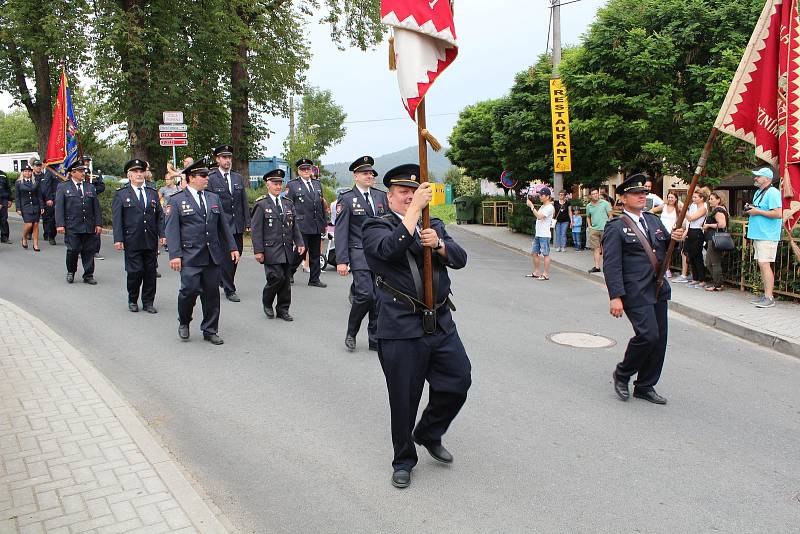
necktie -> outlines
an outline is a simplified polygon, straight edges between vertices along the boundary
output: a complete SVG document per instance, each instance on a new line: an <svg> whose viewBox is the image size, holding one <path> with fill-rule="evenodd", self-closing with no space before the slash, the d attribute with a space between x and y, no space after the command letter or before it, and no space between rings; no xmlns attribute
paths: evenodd
<svg viewBox="0 0 800 534"><path fill-rule="evenodd" d="M364 197L366 201L366 208L369 213L369 215L374 216L374 210L373 210L369 194L368 192L364 192Z"/></svg>
<svg viewBox="0 0 800 534"><path fill-rule="evenodd" d="M648 241L650 241L650 237L648 228L645 222L645 221L644 217L639 217L639 222L643 229L646 237L647 237Z"/></svg>
<svg viewBox="0 0 800 534"><path fill-rule="evenodd" d="M205 218L206 216L206 208L202 192L198 192L198 196L201 215Z"/></svg>
<svg viewBox="0 0 800 534"><path fill-rule="evenodd" d="M227 189L232 193L231 187L229 179L229 173L226 172L224 175L226 186Z"/></svg>
<svg viewBox="0 0 800 534"><path fill-rule="evenodd" d="M142 210L145 210L146 203L145 201L143 189L144 188L140 187L136 189L138 189L139 204Z"/></svg>
<svg viewBox="0 0 800 534"><path fill-rule="evenodd" d="M276 210L278 213L282 215L283 214L282 209L280 202L279 197L277 197L273 200L275 200Z"/></svg>
<svg viewBox="0 0 800 534"><path fill-rule="evenodd" d="M313 196L313 189L311 185L310 181L304 181L304 182L309 193L311 193Z"/></svg>
<svg viewBox="0 0 800 534"><path fill-rule="evenodd" d="M82 198L83 196L82 185L83 184L79 183L77 185L78 191L78 195Z"/></svg>

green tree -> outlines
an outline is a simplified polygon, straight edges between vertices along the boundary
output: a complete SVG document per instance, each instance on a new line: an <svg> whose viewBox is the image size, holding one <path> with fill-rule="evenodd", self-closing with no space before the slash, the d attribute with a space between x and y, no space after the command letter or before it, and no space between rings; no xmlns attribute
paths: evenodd
<svg viewBox="0 0 800 534"><path fill-rule="evenodd" d="M60 65L65 65L71 81L75 82L75 71L86 61L88 45L84 29L89 11L86 0L1 0L0 5L0 91L6 91L14 98L15 102L24 106L36 130L38 152L45 157L52 121L54 99L61 73Z"/></svg>
<svg viewBox="0 0 800 534"><path fill-rule="evenodd" d="M586 139L584 157L594 165L586 171L592 179L604 178L621 167L624 171L646 169L655 174L675 174L684 178L690 177L763 5L763 0L732 2L726 0L611 0L598 14L597 18L584 36L580 50L564 60L561 69L567 88L573 118L572 133ZM727 170L750 163L752 151L742 149L744 143L728 138L720 142L708 167L711 176L719 176Z"/></svg>
<svg viewBox="0 0 800 534"><path fill-rule="evenodd" d="M8 113L0 112L0 153L30 152L38 150L36 130L27 113L21 109L15 109Z"/></svg>
<svg viewBox="0 0 800 534"><path fill-rule="evenodd" d="M460 113L459 118L448 139L450 147L445 154L453 164L464 169L465 174L495 181L499 180L502 169L501 159L495 149L493 142L493 135L495 131L495 125L494 112L502 102L501 100L487 100L467 107Z"/></svg>
<svg viewBox="0 0 800 534"><path fill-rule="evenodd" d="M284 156L288 161L293 162L303 157L308 157L318 163L327 150L341 141L346 132L344 122L346 115L341 107L334 102L330 91L317 89L312 87L304 93L298 112L298 120L294 138L289 135L284 144Z"/></svg>

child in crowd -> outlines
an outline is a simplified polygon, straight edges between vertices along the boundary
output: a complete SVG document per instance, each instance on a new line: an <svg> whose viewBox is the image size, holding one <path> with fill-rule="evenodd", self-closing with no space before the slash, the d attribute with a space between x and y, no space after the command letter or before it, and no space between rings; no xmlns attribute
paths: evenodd
<svg viewBox="0 0 800 534"><path fill-rule="evenodd" d="M572 233L574 247L576 251L580 251L581 249L582 216L578 207L571 207L572 211L570 225Z"/></svg>

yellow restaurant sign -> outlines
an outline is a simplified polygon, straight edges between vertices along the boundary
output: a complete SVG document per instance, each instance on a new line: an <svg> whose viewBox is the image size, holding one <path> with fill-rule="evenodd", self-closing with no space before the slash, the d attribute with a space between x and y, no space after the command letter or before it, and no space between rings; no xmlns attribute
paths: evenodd
<svg viewBox="0 0 800 534"><path fill-rule="evenodd" d="M552 131L554 158L554 169L556 173L571 172L571 157L569 123L568 102L565 88L562 83L561 79L551 79L550 84L552 127Z"/></svg>

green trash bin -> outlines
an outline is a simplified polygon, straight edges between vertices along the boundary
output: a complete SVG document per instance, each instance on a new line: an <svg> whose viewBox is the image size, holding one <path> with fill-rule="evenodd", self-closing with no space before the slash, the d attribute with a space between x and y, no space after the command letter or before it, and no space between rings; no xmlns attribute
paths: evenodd
<svg viewBox="0 0 800 534"><path fill-rule="evenodd" d="M475 201L470 197L459 197L453 200L456 210L456 220L457 224L470 223L475 223Z"/></svg>

